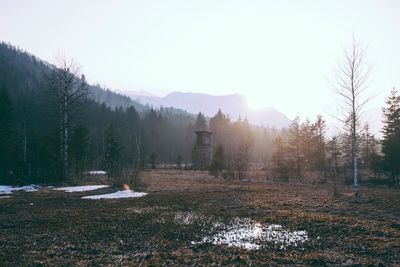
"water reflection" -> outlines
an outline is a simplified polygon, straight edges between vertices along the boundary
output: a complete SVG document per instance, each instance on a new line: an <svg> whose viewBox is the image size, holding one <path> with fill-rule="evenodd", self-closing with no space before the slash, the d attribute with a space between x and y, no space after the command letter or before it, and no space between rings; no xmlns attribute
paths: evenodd
<svg viewBox="0 0 400 267"><path fill-rule="evenodd" d="M237 218L227 224L218 222L213 224L211 231L212 234L203 238L200 242L193 242L194 244L199 243L211 243L215 245L224 245L246 249L255 250L261 249L264 246L269 246L273 245L281 249L287 249L289 246L296 247L309 240L308 236L306 231L293 231L285 229L280 225L272 224L264 225L248 218Z"/></svg>

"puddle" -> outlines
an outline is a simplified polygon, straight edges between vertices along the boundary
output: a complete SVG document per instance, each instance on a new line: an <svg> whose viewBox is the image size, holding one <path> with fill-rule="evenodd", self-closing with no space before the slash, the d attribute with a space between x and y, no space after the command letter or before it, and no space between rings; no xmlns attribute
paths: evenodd
<svg viewBox="0 0 400 267"><path fill-rule="evenodd" d="M264 225L255 221L246 218L242 219L237 218L228 224L219 223L214 223L211 231L212 235L204 237L200 242L192 242L192 244L205 243L211 243L215 245L224 245L252 250L258 250L264 247L273 245L274 246L281 249L285 249L289 247L297 247L309 240L308 236L306 231L293 231L285 229L280 225L272 224Z"/></svg>

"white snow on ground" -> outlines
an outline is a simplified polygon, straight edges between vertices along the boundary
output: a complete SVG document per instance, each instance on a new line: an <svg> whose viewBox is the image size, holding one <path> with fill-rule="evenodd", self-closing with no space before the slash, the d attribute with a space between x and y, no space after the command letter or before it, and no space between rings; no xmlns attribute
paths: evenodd
<svg viewBox="0 0 400 267"><path fill-rule="evenodd" d="M99 170L97 171L88 171L87 173L90 175L104 175L108 172Z"/></svg>
<svg viewBox="0 0 400 267"><path fill-rule="evenodd" d="M53 188L53 190L57 190L62 191L69 193L74 192L81 192L95 190L102 188L109 187L109 185L88 185L84 186L75 186L67 187Z"/></svg>
<svg viewBox="0 0 400 267"><path fill-rule="evenodd" d="M147 193L141 192L135 192L131 190L125 190L121 191L118 191L113 193L100 195L96 195L81 197L84 199L111 199L128 198L132 198L141 197L147 195Z"/></svg>
<svg viewBox="0 0 400 267"><path fill-rule="evenodd" d="M35 185L31 184L33 185L18 187L8 186L4 185L0 185L0 194L11 194L13 190L14 191L18 191L33 192L38 191L39 186Z"/></svg>
<svg viewBox="0 0 400 267"><path fill-rule="evenodd" d="M12 188L13 187L9 186L0 185L0 194L11 194L12 192Z"/></svg>

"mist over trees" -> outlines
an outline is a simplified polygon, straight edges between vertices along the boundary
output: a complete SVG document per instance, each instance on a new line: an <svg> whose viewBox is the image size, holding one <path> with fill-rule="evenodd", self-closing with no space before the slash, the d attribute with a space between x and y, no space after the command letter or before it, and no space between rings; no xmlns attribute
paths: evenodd
<svg viewBox="0 0 400 267"><path fill-rule="evenodd" d="M212 152L213 158L210 168L211 173L218 177L243 180L253 178L256 170L262 170L262 180L283 182L349 184L354 183L354 158L357 165L357 182L389 183L393 185L399 183L400 141L400 97L394 88L383 110L384 120L383 137L381 141L370 133L367 123L362 126L358 119L360 107L354 106L356 113L352 113L353 107L349 106L346 114L349 130L335 136L327 136L325 119L320 115L310 120L297 117L293 119L288 129L278 129L251 125L246 118L239 117L232 119L221 110L209 119L201 113L194 115L178 109L162 107L157 109L135 102L128 98L98 86L86 84L84 77L70 65L53 66L2 42L0 51L0 183L50 183L79 182L88 170L105 170L113 183L118 184L126 181L135 185L138 171L144 168L156 168L160 165L191 169L196 130L210 130L212 134ZM356 125L356 151L354 145L354 125ZM355 80L354 88L362 82Z"/></svg>
<svg viewBox="0 0 400 267"><path fill-rule="evenodd" d="M0 119L2 126L0 132L0 178L2 183L59 182L78 177L88 170L109 169L111 176L115 173L123 173L124 169L130 168L136 161L142 168L148 163L150 154L155 154L157 163L169 162L174 163L179 155L183 162L191 162L190 148L194 142L193 124L195 117L183 111L172 108L162 108L155 110L112 92L93 86L87 85L87 92L83 92L84 78L67 65L59 67L53 66L39 60L29 54L7 44L1 43L0 48ZM138 156L138 143L140 143L140 161L135 160ZM105 100L99 103L96 99ZM66 106L64 100L68 101Z"/></svg>

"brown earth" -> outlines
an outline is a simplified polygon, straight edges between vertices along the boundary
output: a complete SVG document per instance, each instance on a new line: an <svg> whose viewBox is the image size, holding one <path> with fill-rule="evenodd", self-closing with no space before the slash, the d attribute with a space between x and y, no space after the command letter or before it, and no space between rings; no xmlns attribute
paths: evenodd
<svg viewBox="0 0 400 267"><path fill-rule="evenodd" d="M16 192L9 198L0 198L0 266L78 266L197 265L341 265L400 265L400 189L361 187L361 193L358 197L352 196L350 187L339 187L340 195L333 198L331 186L327 185L306 185L287 183L226 181L214 178L203 172L157 170L141 173L142 190L150 194L142 198L109 200L83 200L81 196L116 191L115 187L79 193L65 193L44 189L33 193ZM263 224L280 224L286 229L306 231L310 240L296 247L292 246L283 249L271 243L265 243L260 250L248 250L235 247L198 242L212 230L213 221L228 222L236 218L248 218ZM181 222L182 215L195 214L195 219L188 222Z"/></svg>

